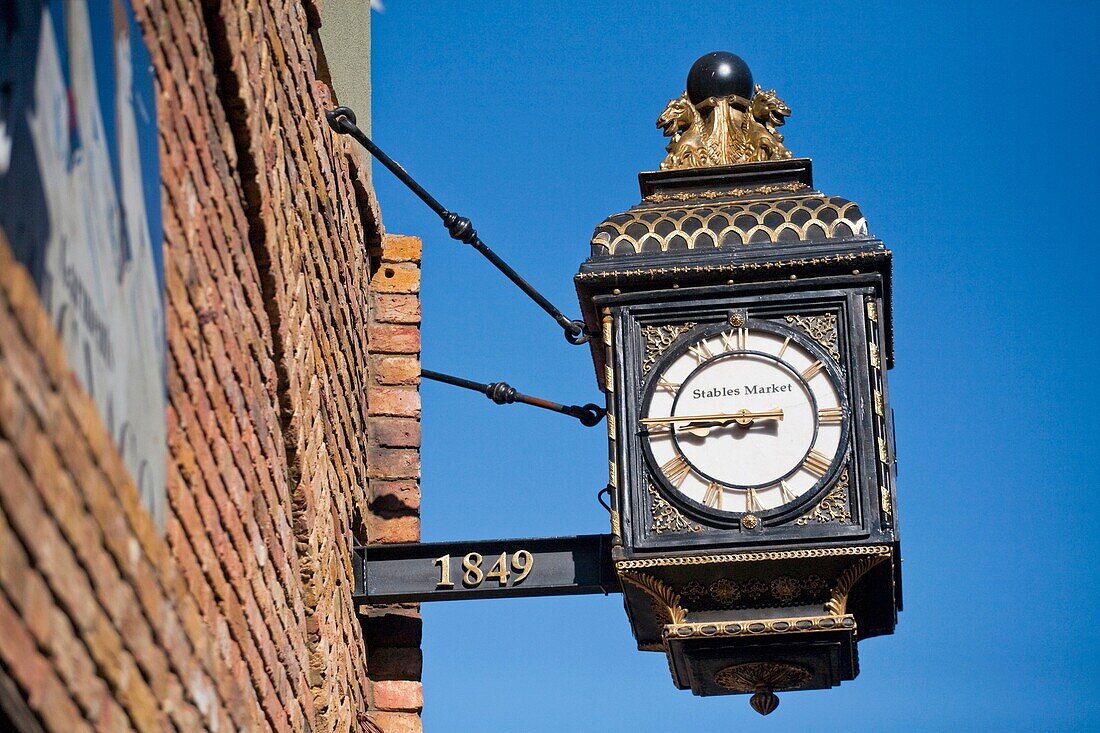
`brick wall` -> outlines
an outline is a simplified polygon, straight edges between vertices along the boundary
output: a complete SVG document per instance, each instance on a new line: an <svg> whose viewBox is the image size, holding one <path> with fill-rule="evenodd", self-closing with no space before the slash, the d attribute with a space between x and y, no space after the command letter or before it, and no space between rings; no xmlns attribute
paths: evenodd
<svg viewBox="0 0 1100 733"><path fill-rule="evenodd" d="M352 144L329 133L320 114L332 101L315 40L316 7L288 0L151 0L135 3L156 70L161 135L168 354L168 516L163 536L154 529L92 403L72 375L31 282L0 240L0 704L26 730L278 730L283 731L420 730L420 623L417 607L357 609L351 604L351 544L357 541L412 541L419 537L419 241L409 237L382 237L369 187Z"/></svg>

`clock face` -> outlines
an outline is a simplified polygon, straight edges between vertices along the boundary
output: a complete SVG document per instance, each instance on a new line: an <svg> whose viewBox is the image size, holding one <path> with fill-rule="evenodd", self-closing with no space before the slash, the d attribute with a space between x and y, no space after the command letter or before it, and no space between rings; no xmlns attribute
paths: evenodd
<svg viewBox="0 0 1100 733"><path fill-rule="evenodd" d="M715 326L690 332L652 370L644 395L639 426L655 476L664 486L706 513L765 514L799 503L819 490L843 456L848 432L848 416L839 385L839 370L817 345L794 330L772 322L750 320L742 326Z"/></svg>

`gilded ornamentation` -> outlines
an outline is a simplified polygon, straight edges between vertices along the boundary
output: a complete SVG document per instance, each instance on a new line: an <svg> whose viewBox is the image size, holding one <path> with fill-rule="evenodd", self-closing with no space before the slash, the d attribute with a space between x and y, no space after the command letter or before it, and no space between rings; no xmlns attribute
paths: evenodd
<svg viewBox="0 0 1100 733"><path fill-rule="evenodd" d="M804 526L812 521L823 523L833 522L848 523L852 520L848 500L849 477L847 468L842 473L834 488L809 512L796 519L794 524Z"/></svg>
<svg viewBox="0 0 1100 733"><path fill-rule="evenodd" d="M681 605L681 598L669 586L659 579L643 573L627 571L618 573L621 579L642 590L651 598L654 612L658 619L666 624L681 624L685 621L687 611Z"/></svg>
<svg viewBox="0 0 1100 733"><path fill-rule="evenodd" d="M666 532L699 532L703 530L701 526L689 520L678 510L667 501L651 486L647 486L650 497L651 513L652 519L651 530L659 534Z"/></svg>
<svg viewBox="0 0 1100 733"><path fill-rule="evenodd" d="M817 548L797 550L764 551L709 555L680 556L616 561L616 569L620 571L656 567L694 565L737 562L751 562L849 556L875 556L888 557L891 553L890 547L885 545L871 545L829 548Z"/></svg>
<svg viewBox="0 0 1100 733"><path fill-rule="evenodd" d="M645 354L642 365L643 373L647 373L660 357L678 337L695 326L694 321L677 325L649 326L643 326L642 332L645 343Z"/></svg>
<svg viewBox="0 0 1100 733"><path fill-rule="evenodd" d="M686 93L670 101L655 123L670 140L666 148L667 155L661 165L661 170L723 165L760 161L789 159L792 153L783 145L783 136L777 131L791 113L790 108L771 90L764 90L757 84L752 99L747 102L736 95L708 98L697 105L692 103Z"/></svg>
<svg viewBox="0 0 1100 733"><path fill-rule="evenodd" d="M881 364L880 351L878 345L873 342L868 343L869 349L869 359L872 366L877 369L881 369Z"/></svg>
<svg viewBox="0 0 1100 733"><path fill-rule="evenodd" d="M711 200L721 198L789 192L797 192L810 188L807 184L799 182L781 184L767 184L743 188L732 188L720 190L707 190L699 192L678 192L669 194L655 193L645 197L643 201L651 203L663 203L669 201L688 201L698 199Z"/></svg>
<svg viewBox="0 0 1100 733"><path fill-rule="evenodd" d="M830 598L825 605L825 611L834 616L845 616L848 598L852 589L859 580L871 569L887 559L888 555L877 555L860 559L845 571L841 575L830 594Z"/></svg>
<svg viewBox="0 0 1100 733"><path fill-rule="evenodd" d="M886 487L880 487L881 506L884 513L888 515L892 514L892 505L890 493Z"/></svg>
<svg viewBox="0 0 1100 733"><path fill-rule="evenodd" d="M638 208L610 217L599 225L591 241L595 252L609 255L676 250L709 250L723 247L860 237L868 234L867 222L857 203L841 198L810 194L804 197L792 197L769 200L730 201L705 207Z"/></svg>
<svg viewBox="0 0 1100 733"><path fill-rule="evenodd" d="M741 522L744 527L751 530L756 528L760 522L759 518L752 514L747 514L742 518Z"/></svg>
<svg viewBox="0 0 1100 733"><path fill-rule="evenodd" d="M820 344L833 358L836 363L840 364L840 358L838 346L837 317L834 313L809 316L789 315L785 317L786 322L796 326Z"/></svg>
<svg viewBox="0 0 1100 733"><path fill-rule="evenodd" d="M889 260L892 254L888 249L878 251L838 254L829 256L749 263L696 266L681 266L665 268L652 268L578 273L574 277L575 281L606 281L652 280L654 277L679 276L689 277L699 275L726 274L734 274L747 272L791 269L799 267L814 267L831 264L842 265L856 263L863 260Z"/></svg>
<svg viewBox="0 0 1100 733"><path fill-rule="evenodd" d="M754 603L762 600L775 601L782 605L792 605L797 599L809 603L821 603L829 587L825 580L820 575L812 574L803 578L784 575L766 581L759 578L736 580L729 578L718 578L707 587L698 581L689 581L679 591L681 596L700 608L709 606L732 607L740 603Z"/></svg>
<svg viewBox="0 0 1100 733"><path fill-rule="evenodd" d="M882 463L889 466L889 456L885 440L882 436L877 438L877 443L879 458Z"/></svg>
<svg viewBox="0 0 1100 733"><path fill-rule="evenodd" d="M807 684L812 676L809 669L800 665L783 662L749 662L726 667L718 672L715 677L715 682L720 686L731 691L745 693L763 690L792 690L800 688Z"/></svg>
<svg viewBox="0 0 1100 733"><path fill-rule="evenodd" d="M857 626L854 616L846 614L840 617L830 615L713 622L698 622L675 625L666 625L662 635L667 639L715 638L829 631L840 629L856 630Z"/></svg>

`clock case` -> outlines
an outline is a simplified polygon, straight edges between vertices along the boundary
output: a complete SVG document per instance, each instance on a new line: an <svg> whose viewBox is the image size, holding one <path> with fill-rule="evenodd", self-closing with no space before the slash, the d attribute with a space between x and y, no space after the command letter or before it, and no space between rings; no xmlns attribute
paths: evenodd
<svg viewBox="0 0 1100 733"><path fill-rule="evenodd" d="M812 189L811 161L793 160L639 174L643 202L604 221L594 232L591 256L582 265L575 280L587 327L602 337L591 342L599 385L607 396L613 555L624 592L624 602L640 649L666 652L675 684L701 695L831 687L858 674L857 640L892 633L901 604L900 550L894 491L893 429L885 373L892 364L891 253L869 233L856 203ZM835 317L835 343L849 417L847 459L832 466L813 496L754 524L712 516L651 482L638 422L646 374L647 329L665 328L665 349L689 333L668 334L685 323L718 324L733 311L795 327L790 321ZM837 513L820 510L831 494L847 503Z"/></svg>

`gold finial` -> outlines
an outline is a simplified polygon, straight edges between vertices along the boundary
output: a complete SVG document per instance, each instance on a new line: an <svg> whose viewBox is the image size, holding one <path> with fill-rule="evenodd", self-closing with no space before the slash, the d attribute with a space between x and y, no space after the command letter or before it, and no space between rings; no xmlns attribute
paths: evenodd
<svg viewBox="0 0 1100 733"><path fill-rule="evenodd" d="M752 74L741 58L726 52L715 52L699 58L689 73L686 92L670 101L655 123L670 140L660 169L667 170L788 159L793 155L783 144L783 136L778 131L792 111L772 90L764 90L758 85L752 86Z"/></svg>

